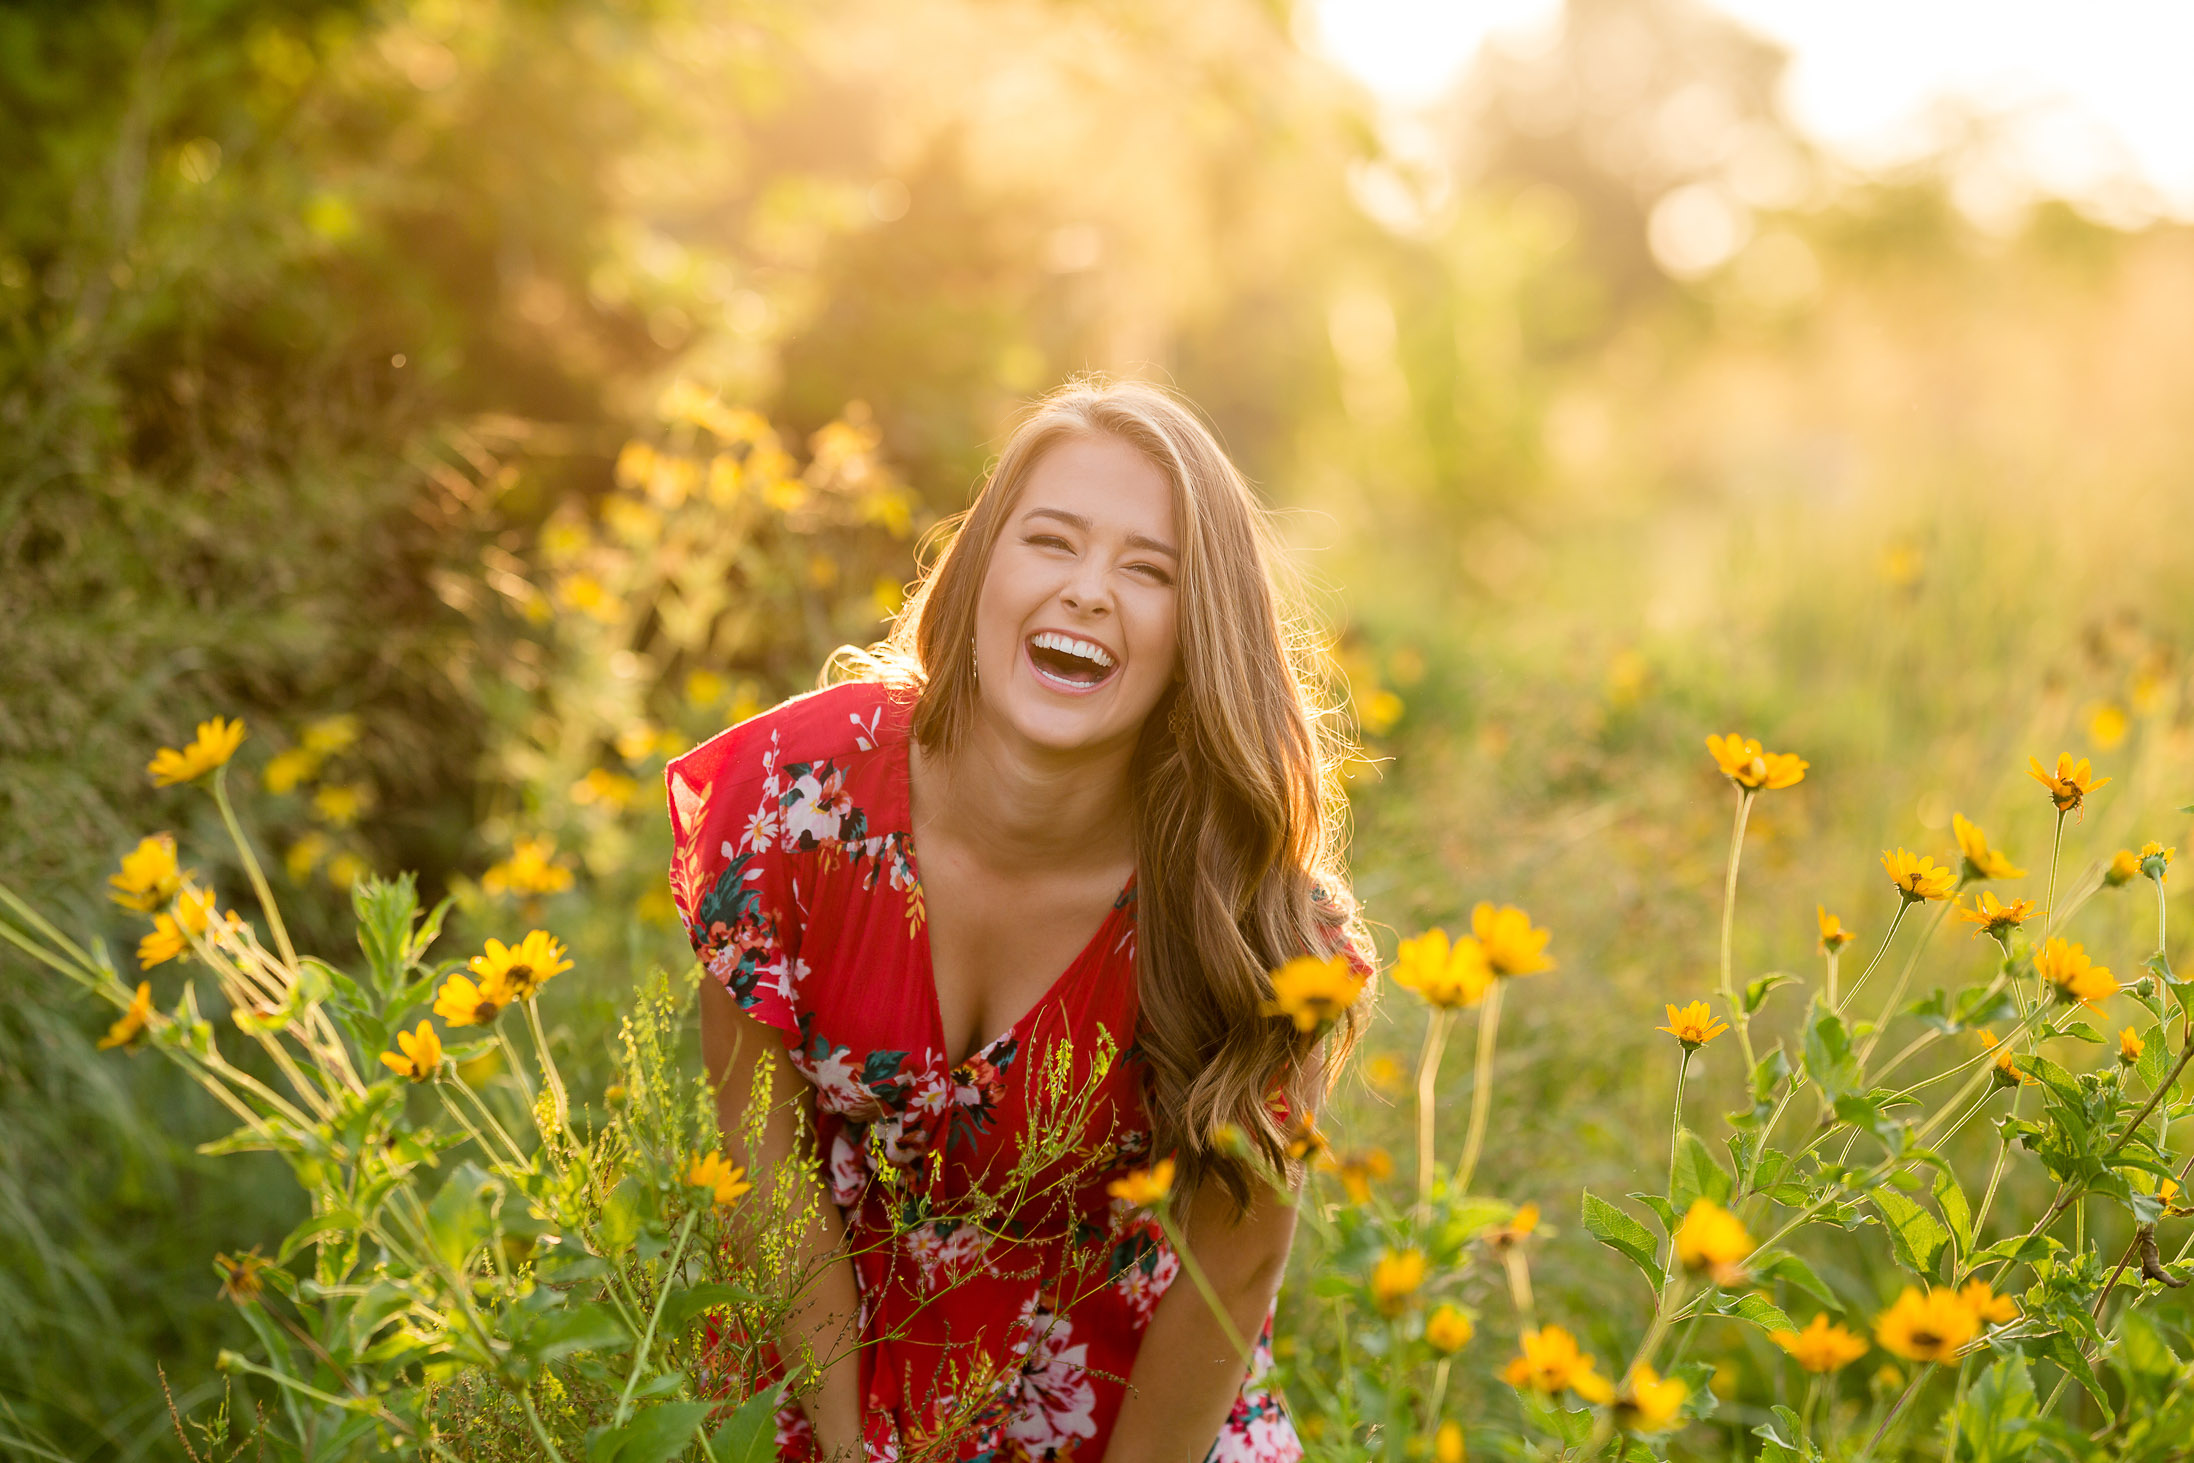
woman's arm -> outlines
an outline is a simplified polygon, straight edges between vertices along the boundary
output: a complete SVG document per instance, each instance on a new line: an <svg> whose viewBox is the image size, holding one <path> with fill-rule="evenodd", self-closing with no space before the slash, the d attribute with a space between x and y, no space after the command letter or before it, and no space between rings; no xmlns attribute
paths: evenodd
<svg viewBox="0 0 2194 1463"><path fill-rule="evenodd" d="M1184 1267L1160 1300L1146 1330L1129 1381L1129 1388L1105 1456L1105 1463L1202 1463L1216 1440L1245 1379L1248 1358L1237 1351ZM1248 1212L1237 1215L1223 1190L1207 1183L1187 1206L1184 1238L1240 1336L1252 1343L1261 1330L1284 1271L1295 1222L1294 1206L1259 1183Z"/></svg>
<svg viewBox="0 0 2194 1463"><path fill-rule="evenodd" d="M799 1107L813 1103L811 1093L792 1066L775 1031L745 1013L717 981L703 977L700 990L703 1059L716 1093L718 1121L731 1161L743 1165L759 1190L763 1176L788 1171L798 1136ZM788 1315L779 1340L779 1353L791 1362L806 1350L827 1362L820 1381L799 1399L815 1431L819 1453L826 1463L858 1463L863 1454L858 1358L858 1294L852 1264L843 1254L844 1219L813 1168L801 1167L816 1191L817 1218L802 1238L801 1250L815 1279L798 1307ZM771 1069L772 1106L758 1146L750 1149L745 1142L747 1103L756 1069L765 1063ZM812 1132L812 1107L804 1115Z"/></svg>

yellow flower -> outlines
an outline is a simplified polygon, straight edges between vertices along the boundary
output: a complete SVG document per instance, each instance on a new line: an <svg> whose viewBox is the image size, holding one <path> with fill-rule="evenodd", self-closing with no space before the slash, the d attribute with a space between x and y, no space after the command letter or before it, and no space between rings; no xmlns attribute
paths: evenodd
<svg viewBox="0 0 2194 1463"><path fill-rule="evenodd" d="M2165 880L2166 872L2175 853L2175 847L2166 847L2155 841L2145 842L2139 852L2138 865L2141 873L2161 884Z"/></svg>
<svg viewBox="0 0 2194 1463"><path fill-rule="evenodd" d="M1519 1243L1535 1231L1540 1217L1539 1207L1534 1203L1527 1203L1518 1207L1506 1224L1488 1228L1482 1235L1485 1240L1496 1252L1505 1250Z"/></svg>
<svg viewBox="0 0 2194 1463"><path fill-rule="evenodd" d="M684 682L684 695L688 705L697 710L707 710L722 702L731 690L729 681L719 673L705 668L696 668L688 672Z"/></svg>
<svg viewBox="0 0 2194 1463"><path fill-rule="evenodd" d="M2141 873L2141 865L2137 856L2130 850L2121 849L2115 853L2103 876L2105 885L2112 888L2124 886Z"/></svg>
<svg viewBox="0 0 2194 1463"><path fill-rule="evenodd" d="M143 912L152 912L171 900L181 886L183 874L178 865L174 840L170 834L161 833L143 838L133 850L123 856L118 873L109 877L110 899L124 907Z"/></svg>
<svg viewBox="0 0 2194 1463"><path fill-rule="evenodd" d="M1452 1304L1443 1303L1428 1316L1425 1326L1425 1340L1438 1351L1451 1354L1467 1344L1474 1335L1474 1324L1466 1314Z"/></svg>
<svg viewBox="0 0 2194 1463"><path fill-rule="evenodd" d="M2005 854L1992 848L1984 831L1960 814L1953 813L1953 830L1962 855L1962 873L1967 880L2011 879L2024 877L2026 871L2012 865Z"/></svg>
<svg viewBox="0 0 2194 1463"><path fill-rule="evenodd" d="M1613 1404L1614 1419L1618 1427L1633 1432L1659 1431L1675 1420L1688 1394L1688 1386L1680 1379L1659 1377L1652 1367L1641 1362L1626 1379Z"/></svg>
<svg viewBox="0 0 2194 1463"><path fill-rule="evenodd" d="M370 804L370 789L359 783L325 784L315 794L312 803L313 811L319 819L336 827L347 827L354 823Z"/></svg>
<svg viewBox="0 0 2194 1463"><path fill-rule="evenodd" d="M1893 853L1884 850L1882 861L1884 867L1907 902L1942 900L1950 896L1955 886L1956 876L1952 870L1938 865L1930 858L1913 854L1900 847Z"/></svg>
<svg viewBox="0 0 2194 1463"><path fill-rule="evenodd" d="M1528 1388L1552 1396L1568 1389L1590 1402L1606 1403L1613 1399L1613 1389L1605 1378L1596 1375L1594 1358L1581 1352L1574 1337L1562 1327L1552 1325L1524 1331L1519 1339L1522 1353L1510 1361L1501 1374L1503 1380L1516 1389Z"/></svg>
<svg viewBox="0 0 2194 1463"><path fill-rule="evenodd" d="M597 767L571 786L570 795L572 802L580 806L601 805L620 810L629 805L637 794L638 786L634 778Z"/></svg>
<svg viewBox="0 0 2194 1463"><path fill-rule="evenodd" d="M231 758L246 734L244 723L217 717L197 725L195 738L184 750L162 747L146 767L156 785L163 787L189 782L225 764Z"/></svg>
<svg viewBox="0 0 2194 1463"><path fill-rule="evenodd" d="M2054 773L2044 767L2038 758L2030 758L2030 775L2047 788L2055 807L2061 814L2080 809L2087 794L2107 784L2111 778L2095 778L2090 760L2082 758L2075 761L2069 753L2060 753Z"/></svg>
<svg viewBox="0 0 2194 1463"><path fill-rule="evenodd" d="M483 954L472 957L468 963L484 988L497 983L511 1001L521 1001L529 998L556 975L572 967L564 948L545 931L533 930L515 945L507 947L492 937L486 940Z"/></svg>
<svg viewBox="0 0 2194 1463"><path fill-rule="evenodd" d="M133 1000L120 1018L111 1025L109 1031L97 1044L100 1051L131 1043L146 1027L152 1015L152 1002L149 982L139 982Z"/></svg>
<svg viewBox="0 0 2194 1463"><path fill-rule="evenodd" d="M1978 1333L1980 1323L1972 1308L1957 1292L1932 1285L1924 1295L1916 1287L1906 1286L1896 1302L1875 1320L1875 1340L1886 1350L1909 1361L1942 1362L1954 1359Z"/></svg>
<svg viewBox="0 0 2194 1463"><path fill-rule="evenodd" d="M2035 907L2031 901L2016 898L2007 904L1998 900L1992 891L1983 890L1978 895L1973 908L1967 909L1962 904L1955 906L1959 918L1976 925L1976 934L1986 934L1999 940L2005 939L2011 931L2025 922L2033 914Z"/></svg>
<svg viewBox="0 0 2194 1463"><path fill-rule="evenodd" d="M1400 1091L1406 1074L1400 1062L1390 1054L1380 1054L1372 1057L1363 1065L1364 1080L1379 1094L1391 1096Z"/></svg>
<svg viewBox="0 0 2194 1463"><path fill-rule="evenodd" d="M1266 1016L1283 1015L1289 1017L1299 1032L1312 1032L1336 1019L1360 997L1365 983L1339 955L1322 958L1305 955L1292 959L1271 975L1274 997L1262 1004Z"/></svg>
<svg viewBox="0 0 2194 1463"><path fill-rule="evenodd" d="M2127 1066L2132 1066L2139 1061L2143 1053L2145 1044L2134 1028L2130 1026L2121 1030L2119 1041L2118 1061Z"/></svg>
<svg viewBox="0 0 2194 1463"><path fill-rule="evenodd" d="M326 836L314 830L303 835L291 845L284 855L285 868L293 883L303 884L322 858L327 855L329 844Z"/></svg>
<svg viewBox="0 0 2194 1463"><path fill-rule="evenodd" d="M482 889L492 897L505 894L534 895L558 893L570 888L573 882L571 870L554 862L556 843L552 837L520 837L515 841L510 858L489 868L482 877Z"/></svg>
<svg viewBox="0 0 2194 1463"><path fill-rule="evenodd" d="M1134 1170L1108 1183L1108 1194L1137 1208L1153 1207L1167 1199L1171 1192L1176 1167L1174 1159L1165 1158L1149 1168Z"/></svg>
<svg viewBox="0 0 2194 1463"><path fill-rule="evenodd" d="M397 1031L394 1038L400 1051L385 1051L379 1055L384 1065L419 1084L431 1080L438 1074L443 1057L443 1050L438 1035L430 1022L422 1020L414 1032Z"/></svg>
<svg viewBox="0 0 2194 1463"><path fill-rule="evenodd" d="M1315 1159L1329 1150L1330 1146L1325 1136L1316 1126L1314 1118L1306 1113L1292 1119L1283 1133L1286 1155L1293 1160Z"/></svg>
<svg viewBox="0 0 2194 1463"><path fill-rule="evenodd" d="M2063 1003L2081 1002L2099 1010L2103 1001L2116 994L2122 987L2108 968L2095 965L2082 946L2059 937L2051 937L2035 960L2036 973L2054 989L2057 999Z"/></svg>
<svg viewBox="0 0 2194 1463"><path fill-rule="evenodd" d="M370 867L363 858L353 851L346 850L338 853L328 861L326 872L330 884L339 889L347 890L370 873Z"/></svg>
<svg viewBox="0 0 2194 1463"><path fill-rule="evenodd" d="M693 1160L681 1177L687 1185L710 1190L714 1204L727 1207L754 1187L745 1180L745 1168L731 1165L720 1152L714 1152Z"/></svg>
<svg viewBox="0 0 2194 1463"><path fill-rule="evenodd" d="M1472 932L1494 976L1507 978L1553 969L1556 964L1543 953L1551 935L1547 930L1534 928L1527 913L1514 906L1496 906L1481 901L1472 910Z"/></svg>
<svg viewBox="0 0 2194 1463"><path fill-rule="evenodd" d="M272 1264L271 1259L259 1254L256 1248L242 1255L217 1254L216 1263L224 1276L217 1297L239 1305L248 1305L260 1299L265 1287L260 1274Z"/></svg>
<svg viewBox="0 0 2194 1463"><path fill-rule="evenodd" d="M262 772L262 784L269 793L286 794L317 774L323 760L321 754L303 746L287 749L270 758Z"/></svg>
<svg viewBox="0 0 2194 1463"><path fill-rule="evenodd" d="M629 762L636 763L645 759L658 745L658 730L650 723L643 721L631 725L619 734L615 742L619 755Z"/></svg>
<svg viewBox="0 0 2194 1463"><path fill-rule="evenodd" d="M315 721L305 728L301 740L306 749L323 757L344 751L358 740L359 724L355 715L339 714Z"/></svg>
<svg viewBox="0 0 2194 1463"><path fill-rule="evenodd" d="M1819 947L1823 954L1834 954L1855 938L1855 932L1844 927L1838 917L1827 912L1825 906L1817 905L1817 920L1819 932Z"/></svg>
<svg viewBox="0 0 2194 1463"><path fill-rule="evenodd" d="M215 897L212 891L199 891L186 888L177 897L171 911L155 915L154 930L140 940L136 953L143 970L174 959L188 960L189 936L204 937L213 914Z"/></svg>
<svg viewBox="0 0 2194 1463"><path fill-rule="evenodd" d="M1994 1068L1993 1079L1999 1086L2012 1087L2030 1083L2034 1080L2031 1075L2017 1067L2011 1047L2008 1043L1994 1053L1992 1060ZM1991 1029L1981 1028L1976 1031L1986 1048L1995 1049L1998 1045L1998 1040Z"/></svg>
<svg viewBox="0 0 2194 1463"><path fill-rule="evenodd" d="M510 993L499 979L491 978L478 985L462 974L453 974L443 983L432 1010L452 1027L491 1024L510 1001Z"/></svg>
<svg viewBox="0 0 2194 1463"><path fill-rule="evenodd" d="M1392 971L1393 982L1420 995L1429 1004L1443 1009L1477 1004L1491 987L1494 973L1478 940L1467 936L1451 944L1445 930L1436 928L1400 944Z"/></svg>
<svg viewBox="0 0 2194 1463"><path fill-rule="evenodd" d="M1707 736L1706 745L1720 771L1741 789L1750 792L1787 788L1802 780L1809 763L1793 754L1765 752L1757 740L1732 733L1726 736Z"/></svg>
<svg viewBox="0 0 2194 1463"><path fill-rule="evenodd" d="M1668 1023L1657 1029L1676 1037L1687 1051L1695 1050L1730 1029L1727 1023L1714 1018L1707 1003L1696 1000L1680 1010L1672 1004L1665 1004Z"/></svg>
<svg viewBox="0 0 2194 1463"><path fill-rule="evenodd" d="M1392 1177L1393 1159L1383 1148L1373 1148L1363 1152L1329 1156L1323 1165L1336 1173L1352 1203L1361 1206L1369 1201L1373 1183Z"/></svg>
<svg viewBox="0 0 2194 1463"><path fill-rule="evenodd" d="M2157 1196L2165 1214L2174 1217L2186 1217L2194 1214L2194 1207L2180 1202L2180 1186L2176 1180L2167 1178L2160 1181Z"/></svg>
<svg viewBox="0 0 2194 1463"><path fill-rule="evenodd" d="M1371 1284L1374 1301L1380 1311L1389 1316L1398 1315L1405 1309L1426 1278L1427 1262L1422 1252L1413 1248L1398 1252L1390 1250L1384 1252L1374 1268Z"/></svg>
<svg viewBox="0 0 2194 1463"><path fill-rule="evenodd" d="M2011 1297L1995 1295L1985 1280L1972 1279L1959 1292L1959 1299L1975 1317L1978 1323L2003 1324L2016 1320L2020 1314L2017 1304Z"/></svg>
<svg viewBox="0 0 2194 1463"><path fill-rule="evenodd" d="M1832 1324L1825 1313L1818 1313L1803 1332L1786 1330L1771 1333L1770 1339L1785 1350L1804 1370L1823 1374L1840 1369L1863 1356L1869 1348L1864 1339L1840 1325Z"/></svg>
<svg viewBox="0 0 2194 1463"><path fill-rule="evenodd" d="M1436 1433L1433 1445L1433 1457L1436 1463L1465 1463L1466 1455L1464 1436L1459 1424L1450 1420L1441 1423Z"/></svg>
<svg viewBox="0 0 2194 1463"><path fill-rule="evenodd" d="M1742 1263L1755 1250L1754 1242L1739 1218L1710 1199L1700 1198L1690 1206L1673 1239L1678 1260L1689 1269L1709 1271L1716 1283L1728 1287L1743 1276Z"/></svg>

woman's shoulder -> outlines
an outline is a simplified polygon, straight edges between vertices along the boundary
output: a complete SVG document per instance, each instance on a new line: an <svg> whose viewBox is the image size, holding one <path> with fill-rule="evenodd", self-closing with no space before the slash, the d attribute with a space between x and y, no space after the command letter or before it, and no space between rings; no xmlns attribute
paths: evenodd
<svg viewBox="0 0 2194 1463"><path fill-rule="evenodd" d="M670 760L665 771L674 822L687 826L719 790L769 780L788 767L828 762L839 763L897 745L908 733L912 709L912 690L871 681L847 681L799 695L732 727Z"/></svg>

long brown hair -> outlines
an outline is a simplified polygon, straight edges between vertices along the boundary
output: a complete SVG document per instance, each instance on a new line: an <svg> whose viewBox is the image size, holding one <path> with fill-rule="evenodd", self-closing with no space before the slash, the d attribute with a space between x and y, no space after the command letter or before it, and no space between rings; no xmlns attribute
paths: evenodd
<svg viewBox="0 0 2194 1463"><path fill-rule="evenodd" d="M925 748L950 754L975 716L977 690L969 647L987 563L1019 493L1044 453L1070 437L1111 436L1139 450L1168 480L1181 537L1178 620L1182 678L1146 719L1132 761L1137 873L1138 1042L1150 1069L1154 1152L1175 1157L1184 1185L1215 1177L1239 1205L1249 1202L1251 1170L1215 1140L1222 1125L1233 1125L1278 1172L1296 1174L1284 1113L1303 1123L1318 1109L1364 1015L1348 1011L1326 1041L1264 1013L1272 970L1299 954L1327 954L1345 941L1368 951L1340 866L1343 806L1332 775L1346 746L1323 697L1333 680L1325 641L1314 634L1267 513L1208 427L1184 401L1154 384L1079 378L1038 401L1013 430L970 508L946 526L944 544L881 646L839 663L840 673L887 673L920 686L912 730Z"/></svg>

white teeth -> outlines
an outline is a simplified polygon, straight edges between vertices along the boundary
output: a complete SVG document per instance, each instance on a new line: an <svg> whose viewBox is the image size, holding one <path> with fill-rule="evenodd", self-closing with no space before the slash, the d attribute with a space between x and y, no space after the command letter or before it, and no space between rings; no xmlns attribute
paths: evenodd
<svg viewBox="0 0 2194 1463"><path fill-rule="evenodd" d="M1112 656L1102 647L1092 642L1046 630L1033 637L1031 643L1036 646L1087 659L1108 670L1115 664Z"/></svg>

